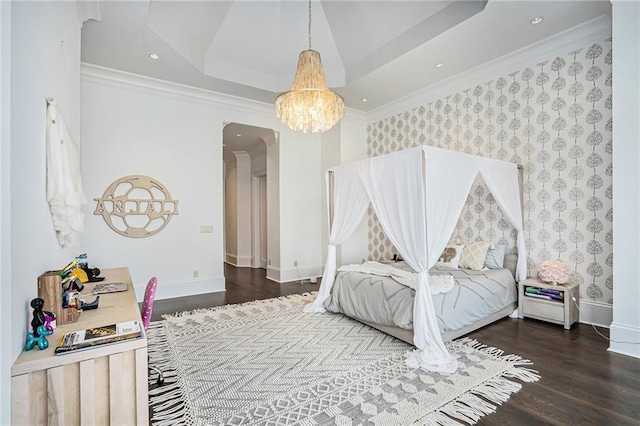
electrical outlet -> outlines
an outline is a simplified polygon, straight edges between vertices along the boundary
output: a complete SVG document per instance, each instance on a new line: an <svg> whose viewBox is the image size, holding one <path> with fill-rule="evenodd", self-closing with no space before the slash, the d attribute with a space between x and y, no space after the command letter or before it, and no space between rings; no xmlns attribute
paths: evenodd
<svg viewBox="0 0 640 426"><path fill-rule="evenodd" d="M213 225L201 225L200 228L200 233L213 233Z"/></svg>
<svg viewBox="0 0 640 426"><path fill-rule="evenodd" d="M296 260L293 261L294 267L297 267L298 265L298 261Z"/></svg>
<svg viewBox="0 0 640 426"><path fill-rule="evenodd" d="M195 268L192 272L193 277L195 278L199 277L199 271L196 269Z"/></svg>

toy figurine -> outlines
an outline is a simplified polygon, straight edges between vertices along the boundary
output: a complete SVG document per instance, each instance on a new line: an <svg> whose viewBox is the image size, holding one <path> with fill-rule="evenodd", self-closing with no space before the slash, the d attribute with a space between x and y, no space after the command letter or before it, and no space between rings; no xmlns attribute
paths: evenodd
<svg viewBox="0 0 640 426"><path fill-rule="evenodd" d="M44 350L48 348L48 341L45 336L52 334L52 331L47 330L47 328L43 325L39 325L35 333L27 332L27 341L25 345L25 350L28 351L32 349L36 344L40 350Z"/></svg>
<svg viewBox="0 0 640 426"><path fill-rule="evenodd" d="M84 285L81 280L77 279L78 278L74 278L71 280L70 289L72 291L82 291L84 287Z"/></svg>
<svg viewBox="0 0 640 426"><path fill-rule="evenodd" d="M31 322L32 331L35 337L39 337L39 327L45 325L45 315L43 311L44 303L44 299L40 298L35 298L30 302L30 306L34 309L33 314L33 318Z"/></svg>
<svg viewBox="0 0 640 426"><path fill-rule="evenodd" d="M45 328L50 331L53 332L56 326L56 322L57 318L55 314L55 313L47 311L43 311L45 315Z"/></svg>
<svg viewBox="0 0 640 426"><path fill-rule="evenodd" d="M100 296L96 296L96 299L92 302L88 303L83 300L81 300L81 309L82 311L89 310L97 309L98 308Z"/></svg>

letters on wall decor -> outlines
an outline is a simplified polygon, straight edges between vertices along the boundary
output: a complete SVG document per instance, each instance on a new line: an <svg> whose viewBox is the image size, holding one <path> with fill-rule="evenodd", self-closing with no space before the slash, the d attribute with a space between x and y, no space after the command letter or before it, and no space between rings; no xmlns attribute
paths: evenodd
<svg viewBox="0 0 640 426"><path fill-rule="evenodd" d="M112 183L105 191L102 197L93 199L97 202L94 214L102 216L109 227L120 235L133 238L143 238L151 236L159 232L166 227L173 215L179 214L178 207L178 200L172 199L170 194L166 187L156 180L150 177L141 175L131 175L119 179Z"/></svg>

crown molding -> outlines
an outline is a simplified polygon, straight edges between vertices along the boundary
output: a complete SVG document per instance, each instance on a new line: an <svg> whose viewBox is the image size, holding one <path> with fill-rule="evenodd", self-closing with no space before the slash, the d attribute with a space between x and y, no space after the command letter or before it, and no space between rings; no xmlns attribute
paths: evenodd
<svg viewBox="0 0 640 426"><path fill-rule="evenodd" d="M80 25L89 20L101 21L100 4L100 0L76 0L76 7Z"/></svg>
<svg viewBox="0 0 640 426"><path fill-rule="evenodd" d="M246 161L244 162L248 162L252 159L251 158L250 154L246 151L232 151L236 158L236 161L239 162Z"/></svg>
<svg viewBox="0 0 640 426"><path fill-rule="evenodd" d="M259 115L279 121L275 117L273 104L225 94L209 90L132 73L87 63L81 63L81 82L126 90L133 90L143 93L156 95L160 94L175 99L201 103L242 113L250 113ZM367 119L366 114L358 110L350 108L345 108L345 115L343 119L349 121L366 125Z"/></svg>
<svg viewBox="0 0 640 426"><path fill-rule="evenodd" d="M351 108L345 108L345 114L342 121L345 121L357 124L366 125L367 123L367 114L359 110Z"/></svg>
<svg viewBox="0 0 640 426"><path fill-rule="evenodd" d="M570 51L596 41L601 41L611 36L612 28L611 16L603 15L584 23L520 49L450 77L442 81L386 104L367 113L367 122L372 123L402 113L430 102L459 90L487 82L497 76L504 75L542 61L559 54L565 54Z"/></svg>
<svg viewBox="0 0 640 426"><path fill-rule="evenodd" d="M136 91L148 94L162 95L176 99L202 103L220 108L231 109L241 112L249 112L271 118L275 116L273 110L273 105L266 103L195 87L127 72L86 63L81 63L81 82L85 83Z"/></svg>

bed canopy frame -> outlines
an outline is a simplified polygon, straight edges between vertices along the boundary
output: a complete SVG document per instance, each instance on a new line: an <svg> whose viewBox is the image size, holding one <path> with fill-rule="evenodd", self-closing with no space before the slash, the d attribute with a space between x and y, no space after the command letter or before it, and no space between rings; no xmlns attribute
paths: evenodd
<svg viewBox="0 0 640 426"><path fill-rule="evenodd" d="M354 232L371 204L385 233L403 258L419 274L413 310L414 342L417 349L408 353L406 363L410 367L442 372L454 372L458 366L456 360L445 347L438 326L429 287L428 270L436 263L453 232L475 178L480 174L506 217L517 231L518 260L516 270L516 282L526 278L526 262L525 249L518 168L516 164L428 146L421 146L332 168L326 174L330 212L330 232L327 258L320 289L314 302L304 307L304 311L310 313L325 313L324 301L329 297L336 275L336 248Z"/></svg>

